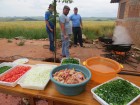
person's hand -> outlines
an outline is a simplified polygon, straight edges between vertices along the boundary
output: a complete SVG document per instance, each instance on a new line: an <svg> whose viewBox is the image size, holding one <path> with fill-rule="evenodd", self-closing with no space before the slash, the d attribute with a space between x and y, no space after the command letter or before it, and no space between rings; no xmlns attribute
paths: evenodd
<svg viewBox="0 0 140 105"><path fill-rule="evenodd" d="M54 29L50 28L50 31L53 32L53 30Z"/></svg>
<svg viewBox="0 0 140 105"><path fill-rule="evenodd" d="M83 26L81 26L82 31L83 30Z"/></svg>
<svg viewBox="0 0 140 105"><path fill-rule="evenodd" d="M64 35L64 39L67 39L69 37L66 35Z"/></svg>

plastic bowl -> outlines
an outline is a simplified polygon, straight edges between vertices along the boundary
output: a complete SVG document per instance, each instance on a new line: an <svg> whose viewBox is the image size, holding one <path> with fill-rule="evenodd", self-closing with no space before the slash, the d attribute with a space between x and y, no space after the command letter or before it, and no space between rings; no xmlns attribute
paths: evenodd
<svg viewBox="0 0 140 105"><path fill-rule="evenodd" d="M99 84L107 81L117 76L117 73L121 71L122 68L120 64L117 62L111 59L102 57L94 57L87 59L84 63L84 65L91 71L92 75L91 80L92 80L97 83L99 83Z"/></svg>
<svg viewBox="0 0 140 105"><path fill-rule="evenodd" d="M70 59L74 59L78 61L80 66L80 59L78 58L62 58L61 63L61 65L65 65L63 63L64 60ZM64 63L67 64L75 64L73 63Z"/></svg>
<svg viewBox="0 0 140 105"><path fill-rule="evenodd" d="M62 65L55 68L51 71L50 76L51 81L55 84L57 91L64 95L72 96L77 95L81 93L85 90L86 85L90 79L91 77L91 73L88 69L83 66L74 64L69 64L65 65ZM83 73L86 79L86 80L78 84L64 84L57 81L53 78L53 75L54 73L63 69L67 69L65 68L72 69L74 68L76 71L79 71Z"/></svg>

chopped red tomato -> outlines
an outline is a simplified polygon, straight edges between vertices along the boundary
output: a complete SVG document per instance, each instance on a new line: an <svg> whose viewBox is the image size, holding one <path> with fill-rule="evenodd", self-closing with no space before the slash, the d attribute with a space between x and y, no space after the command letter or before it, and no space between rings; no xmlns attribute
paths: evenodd
<svg viewBox="0 0 140 105"><path fill-rule="evenodd" d="M0 77L0 81L10 82L14 82L24 74L32 67L29 66L17 66L14 68L9 72L8 72L4 75Z"/></svg>

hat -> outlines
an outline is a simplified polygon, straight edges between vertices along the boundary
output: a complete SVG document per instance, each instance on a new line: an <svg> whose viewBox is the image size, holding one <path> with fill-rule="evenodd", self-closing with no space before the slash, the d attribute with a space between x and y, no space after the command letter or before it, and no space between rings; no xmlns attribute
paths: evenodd
<svg viewBox="0 0 140 105"><path fill-rule="evenodd" d="M67 9L70 10L69 6L65 5L63 9Z"/></svg>
<svg viewBox="0 0 140 105"><path fill-rule="evenodd" d="M75 6L74 10L78 10L77 6L76 8Z"/></svg>

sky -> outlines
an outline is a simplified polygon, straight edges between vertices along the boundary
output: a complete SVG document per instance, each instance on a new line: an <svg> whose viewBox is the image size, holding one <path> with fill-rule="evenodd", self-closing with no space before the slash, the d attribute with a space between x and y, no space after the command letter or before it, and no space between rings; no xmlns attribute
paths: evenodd
<svg viewBox="0 0 140 105"><path fill-rule="evenodd" d="M49 4L52 3L53 0L0 0L0 17L5 17L9 16L11 17L15 16L19 17L26 16L44 16L45 11L47 11ZM118 3L110 3L111 0L74 0L74 2L70 4L61 3L57 3L57 9L58 13L62 14L62 10L64 5L68 5L71 9L69 15L73 13L73 9L74 7L78 7L79 11L77 12L83 17L117 17L118 5Z"/></svg>

